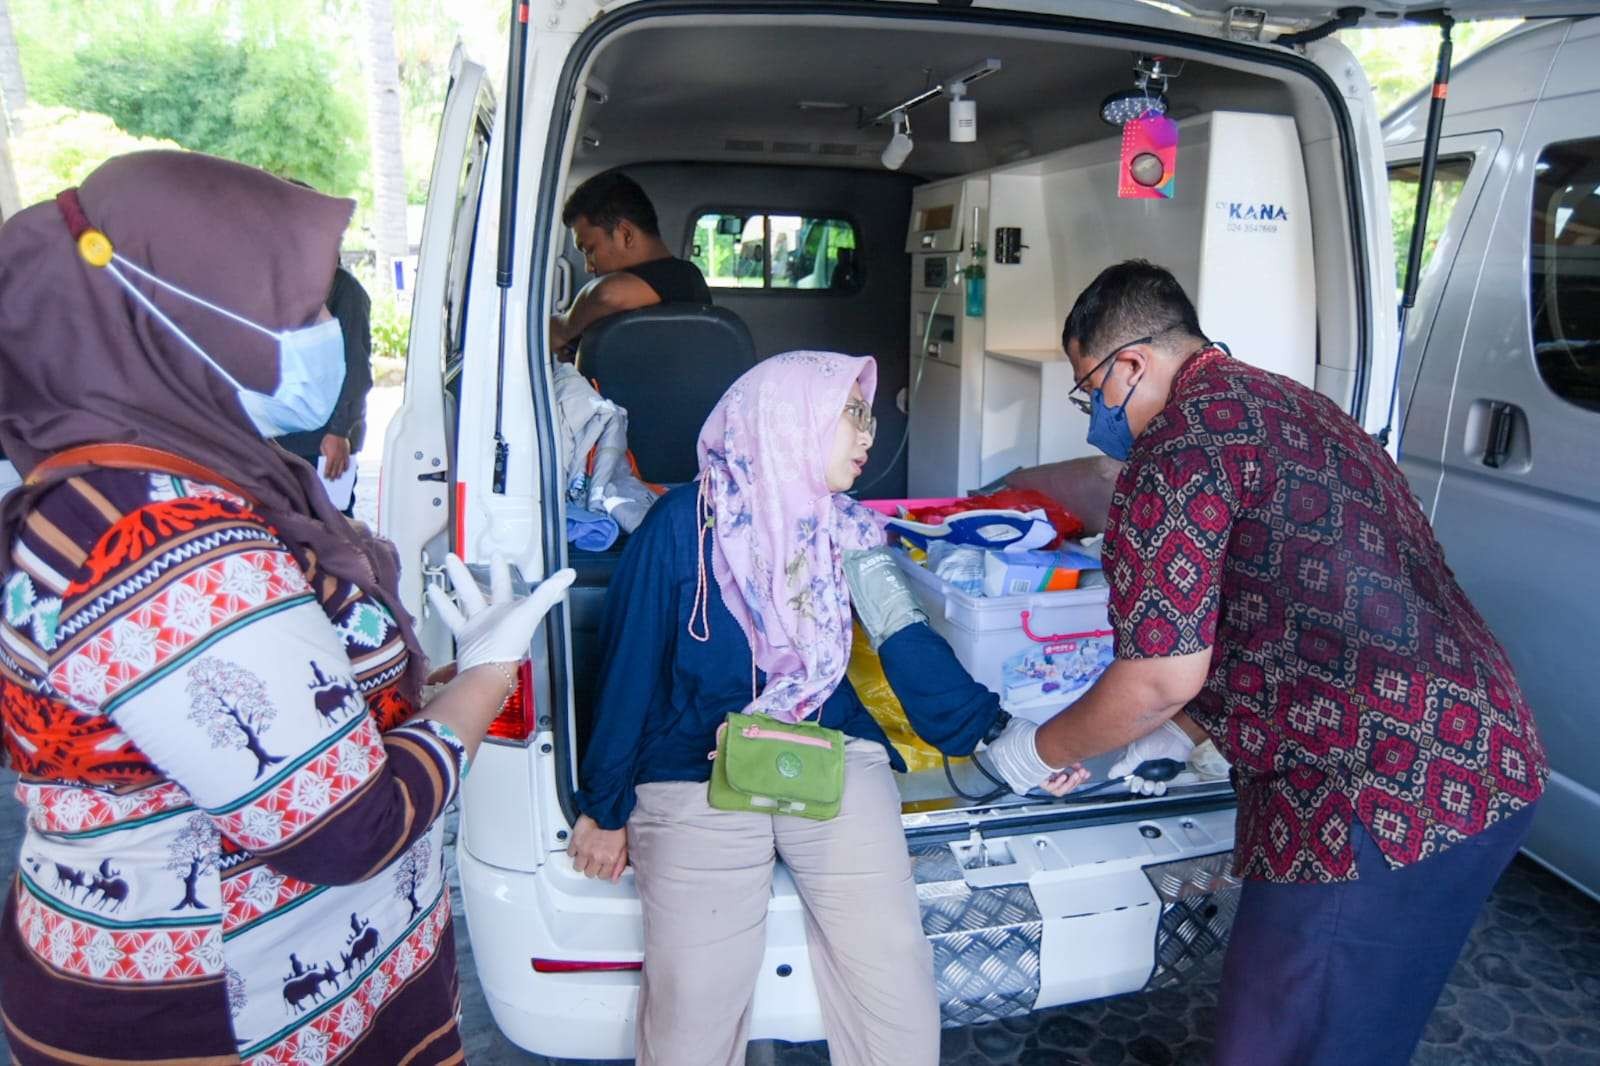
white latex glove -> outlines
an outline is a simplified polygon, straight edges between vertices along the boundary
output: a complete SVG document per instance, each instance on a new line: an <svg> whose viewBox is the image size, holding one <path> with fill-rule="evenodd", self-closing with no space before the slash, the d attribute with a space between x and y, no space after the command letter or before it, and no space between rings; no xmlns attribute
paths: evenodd
<svg viewBox="0 0 1600 1066"><path fill-rule="evenodd" d="M1037 723L1013 716L997 739L985 749L983 759L991 770L1006 782L1013 792L1023 796L1034 788L1043 786L1046 781L1061 772L1061 768L1048 766L1039 755L1036 743Z"/></svg>
<svg viewBox="0 0 1600 1066"><path fill-rule="evenodd" d="M1158 796L1165 793L1169 783L1146 780L1132 773L1133 769L1144 761L1156 759L1172 759L1185 764L1196 744L1175 721L1169 719L1154 731L1130 743L1108 773L1109 778L1125 777L1129 792L1146 796Z"/></svg>
<svg viewBox="0 0 1600 1066"><path fill-rule="evenodd" d="M452 552L445 561L445 569L455 593L455 601L440 586L430 585L426 591L431 604L455 636L458 674L483 664L519 662L527 657L536 628L552 606L561 599L575 578L575 571L566 568L540 583L530 594L519 598L513 595L510 562L496 554L491 561L491 592L487 601L465 564Z"/></svg>
<svg viewBox="0 0 1600 1066"><path fill-rule="evenodd" d="M1199 776L1204 779L1226 779L1230 776L1231 765L1226 758L1222 756L1212 740L1208 738L1198 744L1189 756L1189 766Z"/></svg>

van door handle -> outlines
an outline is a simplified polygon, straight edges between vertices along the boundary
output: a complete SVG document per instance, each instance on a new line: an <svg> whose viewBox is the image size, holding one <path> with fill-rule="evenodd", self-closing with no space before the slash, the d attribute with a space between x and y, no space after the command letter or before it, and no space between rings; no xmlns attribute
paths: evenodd
<svg viewBox="0 0 1600 1066"><path fill-rule="evenodd" d="M1507 402L1491 401L1489 405L1490 422L1485 449L1482 459L1484 466L1499 469L1510 454L1518 408Z"/></svg>
<svg viewBox="0 0 1600 1066"><path fill-rule="evenodd" d="M570 262L563 256L557 258L555 270L557 286L554 298L554 306L558 312L567 310L572 298L572 268Z"/></svg>

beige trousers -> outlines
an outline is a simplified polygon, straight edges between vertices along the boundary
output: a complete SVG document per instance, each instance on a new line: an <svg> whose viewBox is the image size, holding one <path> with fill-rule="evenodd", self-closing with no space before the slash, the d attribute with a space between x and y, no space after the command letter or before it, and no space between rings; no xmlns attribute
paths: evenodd
<svg viewBox="0 0 1600 1066"><path fill-rule="evenodd" d="M642 1066L738 1066L745 1062L753 993L763 955L774 856L781 857L793 875L804 905L809 955L820 1000L831 1060L835 1066L936 1066L940 1044L938 999L900 818L900 798L882 745L854 740L847 745L845 784L840 814L828 821L711 809L703 782L641 784L628 826L628 846L643 910L644 965L637 1026L637 1062Z"/></svg>

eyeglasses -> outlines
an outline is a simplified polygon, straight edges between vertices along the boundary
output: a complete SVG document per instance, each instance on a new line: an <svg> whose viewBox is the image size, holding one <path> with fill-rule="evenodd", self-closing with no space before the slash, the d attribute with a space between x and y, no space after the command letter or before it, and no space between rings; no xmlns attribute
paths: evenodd
<svg viewBox="0 0 1600 1066"><path fill-rule="evenodd" d="M877 419L872 413L870 406L861 400L851 399L844 407L844 415L849 419L856 430L875 440L877 425Z"/></svg>
<svg viewBox="0 0 1600 1066"><path fill-rule="evenodd" d="M1136 346L1152 343L1159 334L1139 338L1117 347L1103 358L1086 374L1075 382L1067 397L1070 402L1082 412L1087 415L1092 413L1092 402L1088 395L1076 395L1083 390L1086 383L1123 351Z"/></svg>

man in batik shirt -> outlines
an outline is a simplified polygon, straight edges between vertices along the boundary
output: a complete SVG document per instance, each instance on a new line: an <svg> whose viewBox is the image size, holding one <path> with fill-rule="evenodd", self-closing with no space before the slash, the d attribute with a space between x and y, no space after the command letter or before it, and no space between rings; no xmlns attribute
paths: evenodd
<svg viewBox="0 0 1600 1066"><path fill-rule="evenodd" d="M1285 377L1245 364L1205 338L1190 300L1170 272L1140 260L1108 268L1077 298L1062 337L1077 376L1074 401L1091 414L1090 441L1127 463L1116 487L1104 546L1117 658L1090 693L1037 731L1031 751L995 753L997 763L1035 755L1046 772L1135 741L1149 753L1184 754L1192 742L1208 736L1231 762L1239 799L1235 862L1245 885L1224 970L1216 1049L1219 1064L1391 1064L1407 1062L1481 905L1523 840L1548 774L1546 758L1508 658L1445 564L1443 553L1396 463L1335 402Z"/></svg>

